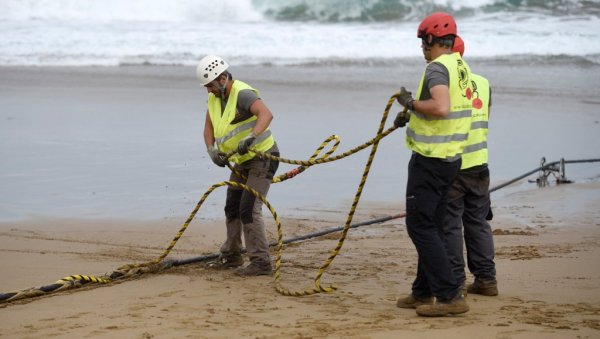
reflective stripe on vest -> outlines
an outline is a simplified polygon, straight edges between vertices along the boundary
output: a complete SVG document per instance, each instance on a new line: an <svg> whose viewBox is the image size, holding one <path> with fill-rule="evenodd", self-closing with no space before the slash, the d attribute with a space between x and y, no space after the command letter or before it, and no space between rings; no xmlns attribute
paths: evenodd
<svg viewBox="0 0 600 339"><path fill-rule="evenodd" d="M472 110L468 109L466 110L454 112L450 112L447 117L437 117L427 116L422 114L415 111L411 113L419 117L420 119L429 121L446 119L448 120L465 118L469 117L470 118L472 114Z"/></svg>
<svg viewBox="0 0 600 339"><path fill-rule="evenodd" d="M221 100L210 92L208 96L208 109L213 129L214 136L219 150L224 153L229 153L237 150L237 146L242 139L251 133L252 129L256 124L257 116L253 116L243 121L234 124L230 124L235 118L237 110L237 101L239 92L246 89L254 91L259 96L259 91L236 79L232 85L226 106L222 111ZM256 138L251 147L262 152L266 152L273 146L275 142L270 130L268 128ZM244 155L235 154L228 159L239 164L251 159L256 155L252 151Z"/></svg>
<svg viewBox="0 0 600 339"><path fill-rule="evenodd" d="M448 70L449 80L450 111L447 117L437 117L427 116L418 112L412 112L406 132L406 144L409 149L424 156L449 160L458 159L466 144L471 123L472 108L471 101L471 86L469 65L460 58L458 53L441 55L433 61L441 64ZM420 99L422 94L425 75L424 71L417 91L416 98Z"/></svg>
<svg viewBox="0 0 600 339"><path fill-rule="evenodd" d="M473 111L471 127L465 148L462 155L462 159L461 170L488 163L488 155L487 140L488 130L490 89L488 80L481 76L475 74L471 74L471 78L473 90Z"/></svg>

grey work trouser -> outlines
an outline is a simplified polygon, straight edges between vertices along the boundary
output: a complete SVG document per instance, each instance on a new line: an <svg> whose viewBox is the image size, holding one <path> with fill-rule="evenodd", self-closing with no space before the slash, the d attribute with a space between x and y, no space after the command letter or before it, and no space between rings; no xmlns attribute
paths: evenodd
<svg viewBox="0 0 600 339"><path fill-rule="evenodd" d="M242 246L241 236L243 231L246 250L251 261L270 262L268 250L269 246L266 236L264 222L262 216L262 201L251 193L245 190L229 186L227 190L227 196L225 208L227 236L220 249L221 253L225 254L240 253ZM234 167L248 179L239 178L233 171L230 176L230 181L246 184L266 198L274 175L280 162L265 160L256 157ZM276 143L268 152L276 156L280 156Z"/></svg>
<svg viewBox="0 0 600 339"><path fill-rule="evenodd" d="M492 230L486 219L490 210L489 181L489 171L486 164L461 171L453 183L448 194L448 201L446 219L444 226L445 244L453 272L459 283L464 283L466 279L463 252L463 227L465 244L467 251L467 262L469 270L477 279L485 281L496 281L496 273L494 259L494 247Z"/></svg>

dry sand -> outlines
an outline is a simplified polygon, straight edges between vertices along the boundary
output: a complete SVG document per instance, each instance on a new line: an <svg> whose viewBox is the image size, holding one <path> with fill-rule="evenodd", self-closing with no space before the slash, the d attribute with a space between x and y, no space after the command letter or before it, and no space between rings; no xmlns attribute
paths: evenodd
<svg viewBox="0 0 600 339"><path fill-rule="evenodd" d="M600 183L583 183L549 187L510 194L494 201L495 217L493 224L500 295L496 297L468 295L471 312L460 316L432 319L418 317L414 311L395 308L395 298L409 291L415 273L416 253L406 233L403 218L351 230L341 252L325 275L322 282L338 284L339 291L305 297L288 297L277 294L271 277L240 278L230 272L207 271L199 264L184 265L156 274L150 274L100 287L88 287L0 305L0 338L90 337L133 338L230 338L234 337L271 338L291 337L298 338L430 338L598 338L600 334L600 221ZM3 273L0 291L45 285L70 274L101 275L123 264L150 260L160 255L181 225L175 222L92 221L55 219L0 224L0 268ZM333 234L284 247L281 279L285 287L295 290L311 287L316 272L336 243L339 233ZM194 221L169 258L188 258L216 251L224 233L221 222ZM344 214L331 212L321 220L283 219L285 238L343 224ZM365 220L377 216L394 214L397 210L380 206L360 213L354 220ZM269 237L274 240L276 232L273 221L269 221Z"/></svg>

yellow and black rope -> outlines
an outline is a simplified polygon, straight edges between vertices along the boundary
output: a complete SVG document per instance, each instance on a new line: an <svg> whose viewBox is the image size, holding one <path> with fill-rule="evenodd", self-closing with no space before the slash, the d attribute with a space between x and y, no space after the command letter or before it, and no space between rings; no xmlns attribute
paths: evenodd
<svg viewBox="0 0 600 339"><path fill-rule="evenodd" d="M123 265L112 272L100 277L80 275L73 275L59 280L53 284L36 288L32 288L6 293L0 293L0 302L12 301L29 297L33 297L84 285L90 283L106 284L118 279L144 273L158 271L172 266L173 262L164 260L170 253L184 233L209 195L216 189L226 185L246 190L261 200L270 211L276 223L278 235L277 251L274 276L275 288L281 295L296 296L301 296L333 291L338 288L333 285L325 286L321 285L321 278L342 248L344 242L369 173L380 140L394 131L397 127L392 127L384 131L384 126L392 105L400 93L395 93L389 100L384 111L376 136L365 143L339 155L331 156L340 143L338 136L332 135L320 144L308 160L293 160L274 156L268 153L254 152L258 157L300 166L273 179L274 183L282 182L295 176L313 165L337 161L360 151L372 145L373 147L370 154L340 237L337 244L319 270L315 278L315 287L299 291L292 291L283 287L280 282L281 276L281 260L283 249L283 234L281 224L277 213L265 197L247 185L230 181L225 181L214 184L205 192L169 245L159 257L148 262ZM323 155L319 156L323 149L334 140L333 146ZM237 176L244 177L235 168L228 166ZM229 157L234 153L226 155Z"/></svg>
<svg viewBox="0 0 600 339"><path fill-rule="evenodd" d="M338 288L332 284L324 287L321 283L321 278L327 269L341 250L348 232L365 184L380 140L398 128L394 126L385 131L383 130L390 110L399 93L396 93L389 99L380 122L376 137L370 140L366 143L351 150L330 158L322 159L315 159L315 163L323 163L341 159L357 152L371 145L373 145L360 182L341 234L335 247L323 264L319 269L314 281L316 287L299 291L291 291L281 287L278 281L278 270L275 275L276 283L276 289L280 294L294 296L299 296L310 295L322 292L332 292ZM306 165L302 162L291 161L287 159L279 159L279 161L290 163ZM259 154L259 156L270 157L264 154ZM278 257L280 256L278 251Z"/></svg>
<svg viewBox="0 0 600 339"><path fill-rule="evenodd" d="M280 279L281 258L283 249L283 231L277 213L267 199L255 190L243 184L230 181L224 181L213 185L206 191L174 238L161 256L147 263L124 265L117 270L125 270L159 263L168 256L191 222L204 202L215 189L226 185L244 189L260 199L270 211L275 221L278 235L278 242L274 277L276 290L283 295L296 296L309 295L321 292L331 292L338 288L334 286L321 286L321 279L326 270L340 251L342 247L351 223L369 173L380 140L398 128L393 126L384 131L384 127L390 110L399 93L396 93L389 99L381 119L376 136L367 142L348 151L332 157L329 156L336 150L339 143L339 137L333 135L328 138L316 149L308 160L304 161L287 159L260 152L255 152L259 157L266 158L284 163L300 165L305 168L318 164L330 162L342 159L373 145L354 199L339 240L336 246L331 252L328 258L320 268L315 278L315 288L307 289L300 291L291 291L281 286ZM318 157L322 150L334 139L334 145L322 157ZM286 180L286 174L274 178L274 183ZM238 176L243 178L243 175L230 166ZM227 157L235 154L230 152Z"/></svg>

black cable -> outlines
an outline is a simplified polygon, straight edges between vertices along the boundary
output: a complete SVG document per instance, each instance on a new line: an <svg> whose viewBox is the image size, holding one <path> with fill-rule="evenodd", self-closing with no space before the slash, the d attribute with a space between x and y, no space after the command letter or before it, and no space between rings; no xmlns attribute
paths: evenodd
<svg viewBox="0 0 600 339"><path fill-rule="evenodd" d="M561 163L561 161L553 161L555 162L548 163L510 180L504 183L491 188L489 191L491 193L507 186L524 178L541 170L544 170ZM283 244L287 244L309 239L329 234L335 232L343 230L343 226L340 226L292 238L283 240ZM350 228L355 228L380 223L405 216L405 213L377 218L350 225ZM175 266L183 265L210 260L218 257L219 253L205 255L181 260L175 260L173 264ZM585 163L600 162L600 159L583 159L579 160L564 160L564 164ZM277 245L277 242L273 242L269 244L271 247Z"/></svg>

